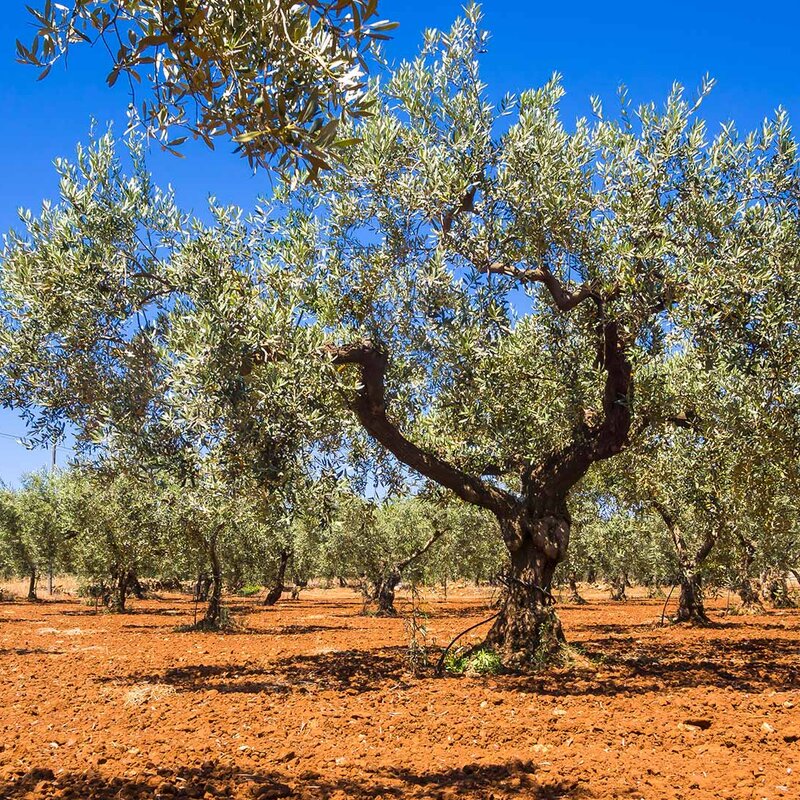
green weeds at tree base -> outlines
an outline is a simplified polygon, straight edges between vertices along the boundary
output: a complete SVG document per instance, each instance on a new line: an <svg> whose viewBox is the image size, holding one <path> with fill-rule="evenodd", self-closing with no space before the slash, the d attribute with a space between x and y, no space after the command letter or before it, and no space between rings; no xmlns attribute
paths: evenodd
<svg viewBox="0 0 800 800"><path fill-rule="evenodd" d="M500 674L503 670L503 665L500 656L492 650L487 648L462 648L448 653L443 666L448 674L456 676L476 676Z"/></svg>

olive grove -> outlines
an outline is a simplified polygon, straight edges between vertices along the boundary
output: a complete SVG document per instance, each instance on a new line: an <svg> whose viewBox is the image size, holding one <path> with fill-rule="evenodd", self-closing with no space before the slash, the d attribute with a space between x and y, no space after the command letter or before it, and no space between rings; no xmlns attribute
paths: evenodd
<svg viewBox="0 0 800 800"><path fill-rule="evenodd" d="M485 643L509 669L532 669L562 660L565 640L555 608L555 581L566 579L578 602L577 579L599 571L622 600L628 580L681 584L678 619L704 623L702 579L708 560L735 562L743 605L756 603L758 570L775 582L797 565L798 363L800 188L797 147L783 110L746 136L729 124L712 134L700 115L710 79L692 101L677 84L663 103L631 107L623 93L613 114L593 99L591 116L570 124L562 119L560 78L494 104L479 71L488 39L474 5L447 32L428 31L420 55L370 85L368 108L335 126L348 146L324 166L292 140L316 169L314 183L286 180L252 212L210 204L210 223L185 213L147 171L143 139L132 133L123 146L106 134L59 163L60 201L22 215L21 229L8 235L1 259L0 399L23 412L40 442L74 428L82 461L159 486L154 539L132 521L133 548L158 547L159 535L185 544L182 572L209 573L208 627L218 625L223 582L272 584L264 599L277 601L290 568L300 584L311 576L363 581L380 612L393 613L395 590L405 576L435 581L472 578L499 580L505 590ZM169 47L149 17L134 54L123 54L122 71L134 69L149 46ZM209 114L223 114L231 134L252 126L227 95ZM134 550L101 567L117 581L139 569ZM63 51L63 21L50 23L51 57ZM82 531L106 524L86 503Z"/></svg>

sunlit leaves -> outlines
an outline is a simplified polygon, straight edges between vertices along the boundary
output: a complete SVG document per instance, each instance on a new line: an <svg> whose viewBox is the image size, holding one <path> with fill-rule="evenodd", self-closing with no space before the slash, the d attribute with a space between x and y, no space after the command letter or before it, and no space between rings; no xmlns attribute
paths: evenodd
<svg viewBox="0 0 800 800"><path fill-rule="evenodd" d="M341 118L361 118L372 105L366 91L366 67L377 46L396 25L378 18L375 0L204 0L188 3L177 0L75 0L67 5L46 1L42 7L29 9L38 29L30 47L17 41L17 60L41 68L40 79L77 43L102 44L111 55L112 67L107 79L111 87L121 78L128 80L132 94L140 99L132 112L166 149L177 154L188 135L212 147L217 136L228 135L252 166L273 166L282 173L305 172L313 179L334 161L345 140L337 135ZM176 129L187 134L175 136Z"/></svg>

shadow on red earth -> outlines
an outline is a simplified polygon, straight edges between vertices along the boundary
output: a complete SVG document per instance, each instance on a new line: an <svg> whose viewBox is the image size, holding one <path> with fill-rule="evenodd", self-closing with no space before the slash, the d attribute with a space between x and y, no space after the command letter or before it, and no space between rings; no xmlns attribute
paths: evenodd
<svg viewBox="0 0 800 800"><path fill-rule="evenodd" d="M317 633L348 630L348 631L359 630L358 626L348 625L329 625L307 624L280 625L266 628L247 624L241 631L241 635L286 636L300 636Z"/></svg>
<svg viewBox="0 0 800 800"><path fill-rule="evenodd" d="M403 680L407 678L404 646L377 650L353 650L326 652L314 655L301 655L282 658L263 668L247 665L212 665L200 664L183 666L152 674L136 673L122 677L116 676L98 679L102 682L158 683L170 685L181 691L206 691L214 689L222 693L283 693L295 691L306 692L314 688L335 688L341 691L359 693L384 689L389 685L406 685Z"/></svg>
<svg viewBox="0 0 800 800"><path fill-rule="evenodd" d="M158 798L196 798L206 796L229 798L320 800L335 794L355 800L379 797L390 798L431 798L446 790L465 800L481 800L517 797L522 793L530 800L590 800L592 796L585 788L570 782L536 780L534 764L513 761L503 764L466 764L462 768L428 773L416 773L403 767L353 778L325 776L311 770L291 775L274 772L255 773L232 766L226 767L208 761L198 767L189 767L176 770L162 769L155 774L124 778L103 776L90 771L54 774L49 768L22 769L15 778L0 785L0 795L7 800L19 800L57 796L88 800L107 800L130 797L146 800Z"/></svg>
<svg viewBox="0 0 800 800"><path fill-rule="evenodd" d="M791 691L800 688L800 665L796 661L797 649L795 642L778 638L759 638L743 640L730 640L721 635L708 635L693 643L682 642L681 646L651 638L643 641L631 636L619 636L596 638L581 642L575 649L590 662L589 666L578 664L569 669L527 678L509 678L509 689L555 696L570 695L633 695L672 689L683 689L704 686L749 693L761 692L766 690Z"/></svg>
<svg viewBox="0 0 800 800"><path fill-rule="evenodd" d="M62 650L51 650L39 648L0 648L0 657L14 655L18 656L64 654Z"/></svg>

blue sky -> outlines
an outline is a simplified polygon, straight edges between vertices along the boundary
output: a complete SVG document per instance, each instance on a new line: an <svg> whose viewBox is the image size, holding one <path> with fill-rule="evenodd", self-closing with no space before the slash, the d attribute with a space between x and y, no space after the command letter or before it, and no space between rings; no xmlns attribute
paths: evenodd
<svg viewBox="0 0 800 800"><path fill-rule="evenodd" d="M735 1L695 3L682 0L666 3L573 1L547 4L487 0L483 5L486 27L493 34L482 75L496 97L542 84L554 70L563 74L567 95L562 107L567 120L589 113L589 96L596 93L613 105L618 84L626 83L633 103L663 99L676 79L693 91L707 72L719 82L704 108L704 115L713 125L733 118L742 130L754 127L780 104L787 108L792 119L800 119L800 79L798 33L800 26L800 4L792 0L777 0L765 7ZM38 0L4 0L0 34L0 231L15 225L19 206L37 208L43 199L55 197L54 157L71 154L77 141L85 139L92 116L102 124L113 120L121 132L128 98L122 81L111 91L105 86L108 58L98 49L76 48L66 69L58 66L45 81L37 83L35 70L14 63L14 39L30 40L31 30L25 4L39 5ZM250 174L246 165L222 141L214 154L198 146L189 147L183 160L154 151L149 164L161 184L172 183L183 207L201 210L211 192L222 202L249 206L256 196L269 190L267 176ZM380 15L401 22L385 52L392 61L413 55L425 27L448 27L463 5L449 0L382 0ZM23 472L50 464L48 451L26 451L12 437L24 434L24 426L14 413L0 410L0 480L15 484ZM70 453L59 450L59 461L64 462Z"/></svg>

